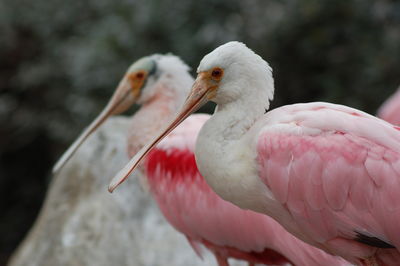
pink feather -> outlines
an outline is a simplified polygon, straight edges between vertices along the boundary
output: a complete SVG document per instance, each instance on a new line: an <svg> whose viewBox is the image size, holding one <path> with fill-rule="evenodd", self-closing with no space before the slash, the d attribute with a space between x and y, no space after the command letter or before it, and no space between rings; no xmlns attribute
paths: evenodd
<svg viewBox="0 0 400 266"><path fill-rule="evenodd" d="M294 218L291 222L298 226L299 230L307 235L308 241L322 247L333 254L338 254L354 263L359 263L361 259L375 255L376 248L353 241L358 232L368 236L374 237L400 248L400 174L398 170L400 163L400 135L396 132L397 128L376 118L343 106L321 103L312 104L298 104L279 108L267 113L257 146L260 177L278 200ZM378 261L391 261L394 257L399 263L400 255L397 249L376 252ZM290 121L291 130L274 130L279 123L279 117L285 117L284 123L288 123L288 112L293 117Z"/></svg>

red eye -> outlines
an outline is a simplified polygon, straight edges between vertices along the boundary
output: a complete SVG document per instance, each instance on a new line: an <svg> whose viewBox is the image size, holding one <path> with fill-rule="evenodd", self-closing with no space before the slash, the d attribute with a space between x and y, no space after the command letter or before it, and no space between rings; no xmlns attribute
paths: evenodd
<svg viewBox="0 0 400 266"><path fill-rule="evenodd" d="M221 78L223 74L223 70L220 68L214 68L211 74L214 79L219 79Z"/></svg>
<svg viewBox="0 0 400 266"><path fill-rule="evenodd" d="M136 74L136 78L141 79L144 77L144 73L143 72L139 72Z"/></svg>

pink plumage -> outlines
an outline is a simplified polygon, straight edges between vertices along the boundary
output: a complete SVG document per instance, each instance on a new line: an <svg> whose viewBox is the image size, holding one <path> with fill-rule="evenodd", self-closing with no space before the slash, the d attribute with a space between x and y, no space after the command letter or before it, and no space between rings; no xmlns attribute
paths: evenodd
<svg viewBox="0 0 400 266"><path fill-rule="evenodd" d="M395 93L389 98L388 98L380 108L377 115L381 118L391 123L396 125L400 125L400 88L399 88L396 93Z"/></svg>
<svg viewBox="0 0 400 266"><path fill-rule="evenodd" d="M269 112L262 121L263 125L257 146L260 177L293 218L292 222L305 234L306 241L347 259L355 263L361 263L361 258L375 257L379 265L397 265L400 261L400 254L393 246L400 247L400 193L400 136L398 128L367 114L344 106L322 103L313 103L285 106ZM361 244L360 238L373 241L372 237L378 240L375 246ZM387 249L376 249L380 245L386 246Z"/></svg>
<svg viewBox="0 0 400 266"><path fill-rule="evenodd" d="M349 265L344 260L330 255L299 240L287 232L276 222L271 218L251 211L243 210L232 204L223 200L212 191L198 171L193 153L196 137L201 127L209 117L208 115L192 115L172 133L165 139L147 156L145 169L151 191L165 217L176 229L184 234L195 248L200 243L204 245L215 254L220 265L227 265L227 258L231 257L244 260L250 263L259 263L281 265L292 262L296 265Z"/></svg>

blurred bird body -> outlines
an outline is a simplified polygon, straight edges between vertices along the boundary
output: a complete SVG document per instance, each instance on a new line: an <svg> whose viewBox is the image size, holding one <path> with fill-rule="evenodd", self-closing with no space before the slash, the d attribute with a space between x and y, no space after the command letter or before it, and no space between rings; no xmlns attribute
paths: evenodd
<svg viewBox="0 0 400 266"><path fill-rule="evenodd" d="M166 129L151 143L145 146L118 174L110 185L110 191L120 184L154 146L195 110L209 100L217 102L216 112L203 126L198 137L195 151L197 166L207 182L219 196L242 208L264 213L272 217L297 237L332 254L339 255L353 263L363 265L399 265L400 229L398 225L400 215L400 128L358 110L339 105L324 103L297 104L281 107L264 114L273 96L274 86L270 67L264 60L241 43L232 42L221 46L203 58L198 69L198 76L182 109Z"/></svg>
<svg viewBox="0 0 400 266"><path fill-rule="evenodd" d="M391 97L387 99L384 103L379 109L377 115L379 117L395 125L400 125L400 87Z"/></svg>

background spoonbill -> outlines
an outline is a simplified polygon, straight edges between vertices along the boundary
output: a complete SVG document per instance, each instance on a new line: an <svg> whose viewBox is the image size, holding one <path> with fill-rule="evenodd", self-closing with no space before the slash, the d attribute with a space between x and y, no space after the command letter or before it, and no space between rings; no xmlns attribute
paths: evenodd
<svg viewBox="0 0 400 266"><path fill-rule="evenodd" d="M129 160L126 150L127 146L127 133L131 120L124 117L114 117L107 122L89 138L58 174L54 175L48 189L45 201L39 215L30 231L13 255L8 265L15 266L94 265L99 266L122 265L128 266L147 265L157 266L164 265L166 260L172 265L180 266L193 265L215 265L214 257L208 253L204 254L204 261L199 261L182 235L177 233L165 220L154 202L148 193L143 193L137 183L138 180L133 179L116 195L111 195L104 189L109 182L109 177L113 174ZM169 72L164 71L157 80L177 84L187 79L187 84L181 84L188 91L193 80L187 72L175 69L171 76ZM132 74L130 70L137 71L141 64L131 66L124 78ZM149 85L154 80L153 76L147 80ZM181 77L174 75L180 73ZM168 78L162 76L169 74Z"/></svg>
<svg viewBox="0 0 400 266"><path fill-rule="evenodd" d="M328 254L299 240L287 232L276 222L267 216L250 211L245 211L222 199L210 189L199 173L195 164L193 150L198 131L209 116L205 115L194 115L185 123L152 154L146 163L145 172L149 181L150 190L167 220L179 231L185 235L198 254L200 251L199 244L206 246L215 256L220 266L228 265L228 257L244 260L252 264L257 263L283 265L292 262L298 265L316 266L322 263L330 265L349 265L346 261ZM141 59L128 70L129 84L122 81L106 108L92 124L69 149L63 159L69 158L80 144L116 110L127 109L135 100L143 106L131 119L128 153L132 156L157 133L162 124L170 120L183 103L193 81L188 72L188 67L177 57L170 55L156 55ZM131 92L133 97L124 100ZM63 165L66 161L62 161L56 165ZM123 103L123 108L119 107L119 103Z"/></svg>
<svg viewBox="0 0 400 266"><path fill-rule="evenodd" d="M379 109L377 115L379 117L395 125L400 125L400 87L392 96L387 99Z"/></svg>
<svg viewBox="0 0 400 266"><path fill-rule="evenodd" d="M216 113L204 125L197 140L196 149L196 162L201 173L215 192L225 199L241 207L270 215L289 231L301 239L332 254L340 255L353 263L364 265L396 265L400 260L400 228L398 224L400 217L400 135L399 128L358 110L344 106L320 102L285 106L266 113L273 96L274 88L271 70L268 63L240 42L230 42L217 48L203 58L197 70L198 75L190 94L176 118L155 140L144 147L117 175L109 187L110 192L123 181L152 147L201 105L210 100L217 103Z"/></svg>

